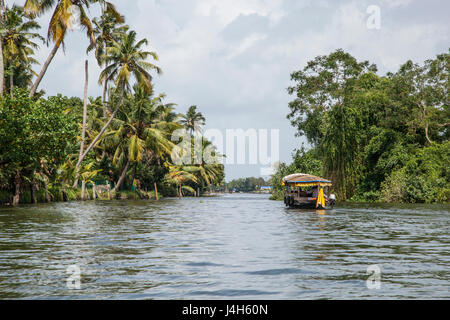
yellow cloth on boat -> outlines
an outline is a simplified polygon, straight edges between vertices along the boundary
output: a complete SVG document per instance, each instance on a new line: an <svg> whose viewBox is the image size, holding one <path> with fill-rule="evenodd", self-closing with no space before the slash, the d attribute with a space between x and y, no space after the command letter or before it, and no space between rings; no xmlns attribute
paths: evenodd
<svg viewBox="0 0 450 320"><path fill-rule="evenodd" d="M317 198L316 204L316 208L320 207L319 206L319 205L323 207L321 208L325 208L326 203L325 205L324 191L321 187L319 193L319 194Z"/></svg>

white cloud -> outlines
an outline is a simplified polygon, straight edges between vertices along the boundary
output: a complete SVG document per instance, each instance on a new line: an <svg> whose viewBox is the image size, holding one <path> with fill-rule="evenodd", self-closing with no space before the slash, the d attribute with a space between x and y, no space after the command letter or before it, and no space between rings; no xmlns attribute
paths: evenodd
<svg viewBox="0 0 450 320"><path fill-rule="evenodd" d="M183 111L195 103L206 116L208 126L221 129L232 128L280 128L282 142L281 161L289 161L292 149L300 146L300 140L294 137L294 131L286 118L288 111L287 103L291 98L285 90L289 83L289 74L293 71L303 68L306 62L319 55L327 54L338 48L342 48L361 60L369 60L377 64L382 71L395 71L399 65L409 59L420 62L448 49L449 24L447 20L435 20L433 15L424 16L414 2L406 0L380 1L382 8L382 23L380 31L366 29L367 6L378 3L356 1L268 0L192 0L188 1L168 0L141 0L133 1L117 0L117 6L126 17L130 26L138 32L138 37L149 39L150 49L156 51L160 57L159 63L164 73L161 77L155 76L156 90L164 92L168 95L168 100L179 104L178 111ZM50 93L62 92L69 95L82 96L84 52L87 42L84 34L80 32L72 35L68 40L67 54L58 53L42 85ZM91 57L91 79L90 94L101 94L101 89L95 85L99 71ZM241 174L249 168L228 168L231 177ZM427 12L442 12L442 5L430 4ZM233 25L238 28L224 37L222 32ZM40 51L39 60L44 61L50 49ZM422 20L408 19L411 12L420 15ZM236 24L237 20L248 19L244 24ZM259 174L259 168L255 168L255 174ZM249 28L240 32L239 28Z"/></svg>
<svg viewBox="0 0 450 320"><path fill-rule="evenodd" d="M390 7L403 7L408 6L411 2L411 0L381 0L381 4L384 5L386 5Z"/></svg>

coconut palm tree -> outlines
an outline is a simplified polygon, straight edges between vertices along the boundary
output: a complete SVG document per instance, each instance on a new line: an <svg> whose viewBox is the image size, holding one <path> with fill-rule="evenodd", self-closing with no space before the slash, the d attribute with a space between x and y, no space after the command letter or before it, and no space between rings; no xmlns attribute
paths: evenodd
<svg viewBox="0 0 450 320"><path fill-rule="evenodd" d="M170 125L160 125L159 120L159 116L163 110L163 105L155 104L153 99L138 85L134 86L135 91L134 95L128 95L127 100L123 105L118 115L111 124L112 130L106 133L104 139L107 145L114 146L114 150L113 165L119 164L119 167L123 168L115 189L120 188L126 178L128 169L133 166L131 180L133 181L136 173L137 165L145 159L155 158L157 157L161 158L170 153L174 145L169 139L170 133L167 129Z"/></svg>
<svg viewBox="0 0 450 320"><path fill-rule="evenodd" d="M107 121L80 158L76 166L79 167L86 156L99 141L117 114L122 103L125 93L130 91L132 76L135 79L137 84L150 94L152 87L151 81L152 77L149 71L154 70L160 75L161 69L155 65L145 60L151 57L158 61L156 53L142 50L143 46L149 44L146 39L136 41L136 31L130 31L129 33L122 35L119 41L114 41L111 47L107 47L105 59L107 65L100 75L99 83L103 83L103 81L113 81L116 87L115 90L119 97L114 110Z"/></svg>
<svg viewBox="0 0 450 320"><path fill-rule="evenodd" d="M4 88L4 79L5 77L4 68L3 47L4 46L0 45L0 96L3 96ZM5 18L6 9L5 5L4 0L0 0L0 25L3 26L5 21L6 16ZM3 35L4 34L0 33L0 44L3 44Z"/></svg>
<svg viewBox="0 0 450 320"><path fill-rule="evenodd" d="M194 106L190 106L186 114L185 115L181 115L181 121L180 121L190 133L192 137L195 130L195 132L200 132L202 131L202 127L205 123L205 118L201 112L196 112L197 106L193 105Z"/></svg>
<svg viewBox="0 0 450 320"><path fill-rule="evenodd" d="M44 38L32 31L40 28L39 24L33 20L29 20L25 17L23 8L14 5L11 9L6 9L6 13L5 17L4 26L1 30L3 41L3 52L6 68L8 71L10 80L9 83L9 87L11 94L14 86L14 76L17 74L26 81L31 79L33 73L31 66L38 63L32 56L34 55L34 50L40 47L33 41L37 39L44 42Z"/></svg>
<svg viewBox="0 0 450 320"><path fill-rule="evenodd" d="M221 182L223 167L218 161L220 155L211 141L202 138L201 153L202 157L200 163L194 166L198 169L194 172L198 179L197 188L197 196L200 196L200 188L213 184L217 184ZM211 159L205 157L215 157Z"/></svg>
<svg viewBox="0 0 450 320"><path fill-rule="evenodd" d="M99 18L95 17L92 21L94 27L93 31L96 38L96 42L89 45L87 49L88 53L95 50L95 56L99 66L103 67L105 62L104 58L106 53L106 48L112 45L114 41L118 41L122 35L128 32L129 26L125 25L122 25L124 19L119 20L113 15L103 10L101 17ZM108 82L105 78L103 85L103 93L102 97L104 113L106 117L106 98L108 86Z"/></svg>
<svg viewBox="0 0 450 320"><path fill-rule="evenodd" d="M39 16L53 9L53 12L49 24L47 35L47 42L54 42L54 46L49 55L35 81L30 91L30 97L34 96L40 83L42 80L50 64L60 47L64 42L67 31L73 30L76 24L85 29L92 44L96 41L91 21L87 14L86 10L89 9L91 4L100 4L104 10L113 15L119 20L122 19L120 15L112 3L102 0L26 0L24 7L27 14L31 17Z"/></svg>
<svg viewBox="0 0 450 320"><path fill-rule="evenodd" d="M197 183L198 179L195 173L198 169L192 166L177 166L169 165L169 171L166 175L165 180L168 183L175 184L177 187L177 192L179 197L183 197L183 189L195 194L195 190L191 187L184 184L190 182Z"/></svg>

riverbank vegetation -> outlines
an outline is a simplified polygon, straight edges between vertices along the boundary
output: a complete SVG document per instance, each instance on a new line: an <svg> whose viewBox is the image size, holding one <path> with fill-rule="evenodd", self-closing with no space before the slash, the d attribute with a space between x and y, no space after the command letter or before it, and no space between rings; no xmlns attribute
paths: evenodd
<svg viewBox="0 0 450 320"><path fill-rule="evenodd" d="M334 181L334 190L339 200L427 203L450 201L450 130L449 85L450 53L443 53L420 64L408 60L394 73L379 76L376 66L367 61L361 62L342 50L338 50L326 56L318 56L302 69L291 74L292 86L287 89L293 100L289 103L290 111L288 118L298 131L298 135L306 138L311 147L308 151L303 148L294 153L292 165L282 164L271 179L275 189L274 199L282 196L281 178L289 173L302 172L326 177Z"/></svg>
<svg viewBox="0 0 450 320"><path fill-rule="evenodd" d="M69 1L44 1L26 0L23 7L15 5L10 8L1 1L0 12L0 96L0 204L14 204L100 198L105 199L126 197L155 198L167 196L201 195L211 184L220 184L224 178L224 169L222 164L199 163L182 165L172 163L171 154L179 141L172 141L171 137L175 130L184 129L192 135L189 143L193 143L195 131L205 123L205 117L193 105L185 115L176 112L176 104L167 102L165 94L155 92L153 88L154 74L161 74L157 53L147 50L148 40L140 38L125 22L125 17L120 14L112 3L103 0ZM90 79L87 59L85 65L85 83L78 97L66 97L63 92L55 96L45 97L45 88L39 87L55 55L64 43L67 33L71 32L74 24L78 24L86 31L87 39L85 49L88 54L93 54L102 70L98 79ZM45 41L53 47L46 60L41 66L34 57ZM49 12L51 17L46 28L47 40L38 34L40 27L35 18ZM87 87L97 82L103 92L102 97L87 97ZM98 6L101 10L101 16L90 19L87 9L91 6ZM211 142L202 138L202 150L211 150Z"/></svg>

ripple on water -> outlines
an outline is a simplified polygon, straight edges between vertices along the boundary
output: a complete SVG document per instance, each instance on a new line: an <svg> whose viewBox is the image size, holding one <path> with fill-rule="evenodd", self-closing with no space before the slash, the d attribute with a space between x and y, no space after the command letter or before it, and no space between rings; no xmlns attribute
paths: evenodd
<svg viewBox="0 0 450 320"><path fill-rule="evenodd" d="M450 299L448 269L450 262L449 205L418 205L348 204L326 212L310 210L289 210L280 202L269 201L267 195L238 194L207 198L165 199L161 201L111 201L58 203L0 209L0 299L217 299L379 299ZM366 285L368 265L377 264L381 270L381 290L369 290ZM81 289L74 291L67 288L67 268L71 265L78 265L81 271Z"/></svg>

